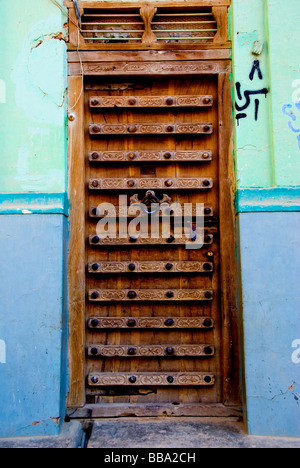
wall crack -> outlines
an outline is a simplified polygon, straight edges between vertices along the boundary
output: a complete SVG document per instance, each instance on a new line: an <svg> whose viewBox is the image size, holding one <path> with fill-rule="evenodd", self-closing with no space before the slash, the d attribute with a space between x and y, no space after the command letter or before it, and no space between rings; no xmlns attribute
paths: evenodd
<svg viewBox="0 0 300 468"><path fill-rule="evenodd" d="M61 41L66 42L66 38L64 36L63 32L59 31L61 32L58 32L46 35L34 40L35 44L31 47L31 51L37 48L43 44L44 42L52 40L57 40Z"/></svg>

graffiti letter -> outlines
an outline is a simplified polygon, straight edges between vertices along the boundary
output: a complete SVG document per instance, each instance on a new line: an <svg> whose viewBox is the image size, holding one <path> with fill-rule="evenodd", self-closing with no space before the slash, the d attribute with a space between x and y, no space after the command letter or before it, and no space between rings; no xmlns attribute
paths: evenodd
<svg viewBox="0 0 300 468"><path fill-rule="evenodd" d="M297 79L292 82L292 87L294 88L299 87L293 92L292 96L292 99L294 103L296 103L300 101L300 79Z"/></svg>
<svg viewBox="0 0 300 468"><path fill-rule="evenodd" d="M0 340L0 364L6 364L6 344L4 340Z"/></svg>
<svg viewBox="0 0 300 468"><path fill-rule="evenodd" d="M300 133L300 127L299 129L295 129L290 121L289 120L288 124L292 131L296 133Z"/></svg>
<svg viewBox="0 0 300 468"><path fill-rule="evenodd" d="M0 79L0 102L1 104L5 104L6 102L6 85L4 80Z"/></svg>
<svg viewBox="0 0 300 468"><path fill-rule="evenodd" d="M292 362L295 364L299 364L300 362L300 339L297 339L292 342L292 348L297 348L292 354Z"/></svg>
<svg viewBox="0 0 300 468"><path fill-rule="evenodd" d="M257 71L259 79L262 80L263 78L262 72L261 72L260 68L260 64L259 60L255 60L253 63L252 69L250 73L249 78L252 82L253 81L255 72Z"/></svg>
<svg viewBox="0 0 300 468"><path fill-rule="evenodd" d="M294 122L296 119L296 117L293 113L292 109L292 105L291 104L288 104L284 105L282 109L283 113L289 117L291 117ZM288 109L290 110L287 110Z"/></svg>

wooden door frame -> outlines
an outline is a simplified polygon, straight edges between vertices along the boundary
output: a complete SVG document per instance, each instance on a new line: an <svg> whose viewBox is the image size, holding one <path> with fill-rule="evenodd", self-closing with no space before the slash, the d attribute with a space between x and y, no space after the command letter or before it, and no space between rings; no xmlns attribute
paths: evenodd
<svg viewBox="0 0 300 468"><path fill-rule="evenodd" d="M67 408L72 409L85 407L85 310L86 306L85 275L85 251L86 247L85 230L85 199L86 193L84 141L85 134L84 121L84 76L140 76L167 77L200 75L218 75L218 126L219 162L219 215L220 237L220 282L222 329L221 351L222 361L222 384L223 404L200 406L191 410L191 416L237 415L240 404L239 353L238 338L238 325L236 301L237 270L235 258L234 172L233 167L233 128L230 73L232 68L228 50L218 50L186 51L179 54L175 51L121 51L108 51L80 52L69 52L69 163L69 180L68 191L70 203L70 227L68 272L69 358L69 391L67 399ZM75 412L80 417L89 415L91 410ZM135 411L136 415L147 416L147 413ZM103 415L101 411L97 415Z"/></svg>

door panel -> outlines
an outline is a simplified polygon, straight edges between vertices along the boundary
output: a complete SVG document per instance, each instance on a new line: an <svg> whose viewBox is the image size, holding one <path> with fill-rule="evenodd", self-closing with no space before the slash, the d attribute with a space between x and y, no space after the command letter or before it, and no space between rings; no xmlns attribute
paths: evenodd
<svg viewBox="0 0 300 468"><path fill-rule="evenodd" d="M106 403L112 406L117 403L194 404L222 402L221 373L221 337L218 217L219 210L218 135L218 88L216 76L198 76L185 78L145 78L131 77L127 80L105 77L89 78L85 85L86 217L86 324L86 395L88 403ZM186 237L172 239L179 230L177 212L169 213L172 227L169 238L148 239L132 237L108 239L97 239L97 223L103 216L98 207L103 203L115 205L117 215L122 215L122 209L119 205L119 195L127 196L127 207L131 204L130 197L142 201L150 189L158 201L171 199L170 203L192 204L191 214L195 215L195 204L203 204L205 223L204 245L201 249L186 249ZM196 245L192 223L189 247ZM160 227L168 222L168 216L161 216ZM128 214L127 225L134 219L134 214Z"/></svg>

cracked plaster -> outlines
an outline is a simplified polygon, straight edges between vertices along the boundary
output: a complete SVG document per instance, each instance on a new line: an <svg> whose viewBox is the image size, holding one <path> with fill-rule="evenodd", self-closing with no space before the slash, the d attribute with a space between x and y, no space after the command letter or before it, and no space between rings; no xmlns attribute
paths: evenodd
<svg viewBox="0 0 300 468"><path fill-rule="evenodd" d="M66 88L66 65L65 61L66 45L63 39L63 34L61 26L61 19L56 15L50 15L47 20L44 20L37 23L29 30L24 40L22 49L17 57L12 74L12 79L16 86L15 97L16 103L24 112L28 119L37 123L46 123L49 125L61 125L65 117L65 110L63 105L65 100Z"/></svg>

